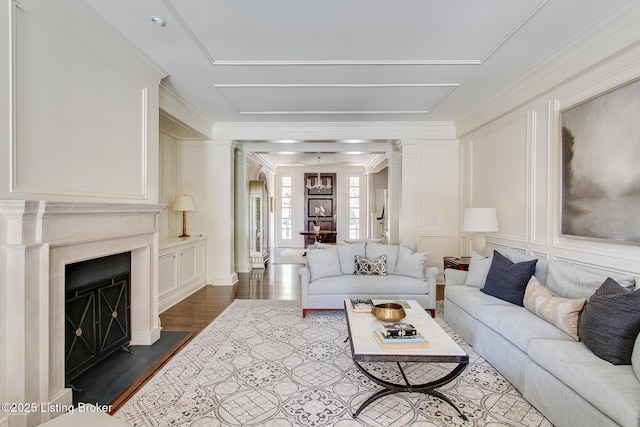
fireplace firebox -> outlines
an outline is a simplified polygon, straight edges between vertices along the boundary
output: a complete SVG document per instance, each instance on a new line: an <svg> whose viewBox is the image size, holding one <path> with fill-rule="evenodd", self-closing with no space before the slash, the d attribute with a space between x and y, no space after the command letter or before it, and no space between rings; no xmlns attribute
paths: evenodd
<svg viewBox="0 0 640 427"><path fill-rule="evenodd" d="M114 352L120 349L127 349L131 339L131 302L130 293L131 251L118 254L65 265L65 383L72 388L71 381L76 377L89 369Z"/></svg>

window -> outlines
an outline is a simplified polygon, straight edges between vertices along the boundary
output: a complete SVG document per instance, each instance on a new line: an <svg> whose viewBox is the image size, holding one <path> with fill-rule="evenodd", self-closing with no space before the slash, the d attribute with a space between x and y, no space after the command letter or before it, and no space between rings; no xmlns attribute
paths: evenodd
<svg viewBox="0 0 640 427"><path fill-rule="evenodd" d="M281 176L281 183L281 238L284 239L292 239L292 231L293 227L292 214L293 216L292 207L292 176Z"/></svg>
<svg viewBox="0 0 640 427"><path fill-rule="evenodd" d="M349 178L349 239L359 239L360 237L360 177L354 176Z"/></svg>

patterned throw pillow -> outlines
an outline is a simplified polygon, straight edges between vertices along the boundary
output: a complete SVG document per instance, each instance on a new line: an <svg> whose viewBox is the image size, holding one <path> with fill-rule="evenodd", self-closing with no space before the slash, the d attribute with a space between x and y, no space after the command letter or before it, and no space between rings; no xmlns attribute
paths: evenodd
<svg viewBox="0 0 640 427"><path fill-rule="evenodd" d="M551 292L539 283L534 275L529 281L526 289L523 302L525 307L534 314L552 324L572 337L575 341L579 341L578 330L578 324L579 316L586 302L585 298L573 299L553 296Z"/></svg>
<svg viewBox="0 0 640 427"><path fill-rule="evenodd" d="M387 257L385 254L375 259L371 260L362 257L356 254L355 259L355 275L387 275L386 263Z"/></svg>

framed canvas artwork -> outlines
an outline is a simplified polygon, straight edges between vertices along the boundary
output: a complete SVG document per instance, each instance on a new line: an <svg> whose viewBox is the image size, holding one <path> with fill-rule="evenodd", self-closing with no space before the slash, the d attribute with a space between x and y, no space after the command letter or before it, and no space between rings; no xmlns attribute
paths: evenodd
<svg viewBox="0 0 640 427"><path fill-rule="evenodd" d="M561 165L562 170L561 233L568 236L640 242L640 79L598 96L561 112L562 140Z"/></svg>

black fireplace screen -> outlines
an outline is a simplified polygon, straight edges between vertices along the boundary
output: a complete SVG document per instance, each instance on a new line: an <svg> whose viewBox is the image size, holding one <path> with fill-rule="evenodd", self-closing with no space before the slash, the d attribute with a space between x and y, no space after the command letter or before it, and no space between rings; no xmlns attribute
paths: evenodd
<svg viewBox="0 0 640 427"><path fill-rule="evenodd" d="M70 384L73 379L119 349L128 345L131 339L130 320L130 287L131 253L129 252L70 264L65 267L66 310L65 315L65 363L66 383Z"/></svg>

